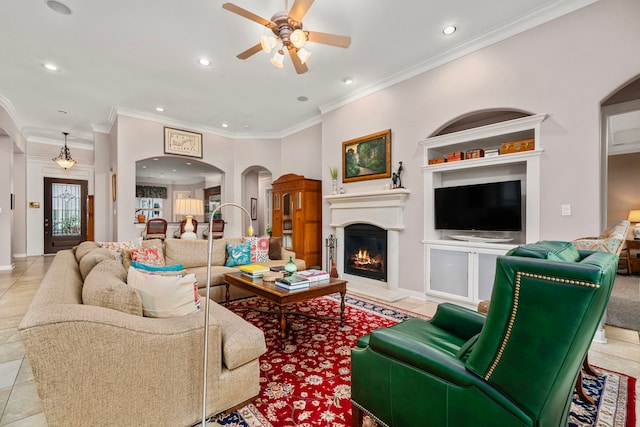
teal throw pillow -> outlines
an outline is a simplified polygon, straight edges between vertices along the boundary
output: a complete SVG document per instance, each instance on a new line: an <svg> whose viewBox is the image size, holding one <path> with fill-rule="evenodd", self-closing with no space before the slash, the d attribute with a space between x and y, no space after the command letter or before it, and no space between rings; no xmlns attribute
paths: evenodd
<svg viewBox="0 0 640 427"><path fill-rule="evenodd" d="M235 245L227 243L226 247L228 255L225 266L230 267L249 264L251 263L250 255L251 245L251 241L247 241L247 242L236 244Z"/></svg>
<svg viewBox="0 0 640 427"><path fill-rule="evenodd" d="M142 263L135 261L131 261L131 266L137 269L143 270L151 272L160 272L177 271L181 271L184 269L183 264L176 264L161 266L151 265Z"/></svg>

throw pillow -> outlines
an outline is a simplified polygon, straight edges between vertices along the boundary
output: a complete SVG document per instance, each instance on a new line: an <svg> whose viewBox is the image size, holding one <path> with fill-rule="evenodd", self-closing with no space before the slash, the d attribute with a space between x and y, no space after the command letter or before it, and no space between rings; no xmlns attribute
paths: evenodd
<svg viewBox="0 0 640 427"><path fill-rule="evenodd" d="M282 237L269 237L269 248L268 255L270 260L278 260L282 259Z"/></svg>
<svg viewBox="0 0 640 427"><path fill-rule="evenodd" d="M140 271L130 266L127 279L128 284L136 290L141 298L144 316L149 317L165 318L170 317L178 317L196 312L201 309L196 279L194 274L189 274L182 276L165 276L149 274Z"/></svg>
<svg viewBox="0 0 640 427"><path fill-rule="evenodd" d="M161 253L161 251L154 247L140 247L142 248L137 248L130 251L131 255L131 261L139 262L148 265L161 266L165 265L164 257Z"/></svg>
<svg viewBox="0 0 640 427"><path fill-rule="evenodd" d="M250 254L250 243L249 241L237 244L227 244L228 257L226 261L225 266L232 267L251 263Z"/></svg>
<svg viewBox="0 0 640 427"><path fill-rule="evenodd" d="M97 265L88 275L85 280L82 289L82 296L83 304L97 306L120 311L126 313L139 316L143 315L142 303L139 294L130 286L126 283L127 277L127 273L123 268L119 261L113 260L106 260Z"/></svg>
<svg viewBox="0 0 640 427"><path fill-rule="evenodd" d="M131 260L131 266L137 269L144 270L151 272L165 272L172 271L170 272L180 271L184 269L183 265L181 264L164 265L160 266L156 265L151 265Z"/></svg>
<svg viewBox="0 0 640 427"><path fill-rule="evenodd" d="M102 247L110 250L120 258L122 250L127 249L131 250L142 246L142 237L139 237L133 240L124 242L96 242Z"/></svg>
<svg viewBox="0 0 640 427"><path fill-rule="evenodd" d="M244 242L250 242L250 259L252 263L262 262L266 262L270 260L269 255L269 237L245 237Z"/></svg>

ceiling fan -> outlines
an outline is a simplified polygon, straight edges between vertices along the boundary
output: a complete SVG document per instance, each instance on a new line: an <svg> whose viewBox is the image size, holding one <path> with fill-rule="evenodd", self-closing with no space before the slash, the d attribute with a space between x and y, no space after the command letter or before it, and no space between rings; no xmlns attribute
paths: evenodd
<svg viewBox="0 0 640 427"><path fill-rule="evenodd" d="M347 36L303 30L302 19L315 0L295 0L289 12L285 11L276 12L269 21L232 3L225 3L221 6L227 10L258 23L273 31L274 36L262 36L260 42L236 56L240 59L246 59L262 50L270 54L272 49L277 48L274 57L270 60L276 67L283 68L284 49L288 50L297 73L302 74L309 71L305 63L311 53L303 48L307 41L335 46L344 48L348 48L351 42L351 38ZM285 10L289 7L285 1Z"/></svg>

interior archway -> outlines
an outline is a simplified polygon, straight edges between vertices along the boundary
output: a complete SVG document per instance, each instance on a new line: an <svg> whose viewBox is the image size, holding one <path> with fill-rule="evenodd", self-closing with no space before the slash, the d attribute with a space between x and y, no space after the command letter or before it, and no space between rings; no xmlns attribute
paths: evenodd
<svg viewBox="0 0 640 427"><path fill-rule="evenodd" d="M221 203L221 197L224 178L224 172L213 165L191 158L171 156L156 156L136 161L136 221L138 222L137 214L143 212L147 219L158 217L164 218L171 223L179 223L184 216L177 213L175 209L175 201L180 198L192 198L204 200L204 213L194 216L198 222L204 222L208 218L207 214L218 206L212 206ZM212 193L211 189L216 189L217 198L208 195Z"/></svg>
<svg viewBox="0 0 640 427"><path fill-rule="evenodd" d="M602 151L603 184L602 186L603 198L606 202L602 209L603 227L627 218L629 211L640 209L640 190L636 184L640 179L640 170L637 166L640 162L640 76L636 76L634 79L624 84L604 100L601 105L602 129L601 143Z"/></svg>
<svg viewBox="0 0 640 427"><path fill-rule="evenodd" d="M442 135L491 124L529 116L531 117L532 113L517 109L489 109L470 112L453 119L444 124L431 134L430 137Z"/></svg>
<svg viewBox="0 0 640 427"><path fill-rule="evenodd" d="M263 235L267 234L267 227L271 227L271 184L273 180L271 171L260 165L255 165L245 169L242 173L242 200L243 204L252 215L252 223L255 235Z"/></svg>

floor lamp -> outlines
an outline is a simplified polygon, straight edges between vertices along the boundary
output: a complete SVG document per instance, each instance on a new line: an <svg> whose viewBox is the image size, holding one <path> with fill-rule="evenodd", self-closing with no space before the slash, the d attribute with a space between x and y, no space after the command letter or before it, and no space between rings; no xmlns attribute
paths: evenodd
<svg viewBox="0 0 640 427"><path fill-rule="evenodd" d="M207 376L208 354L209 324L209 307L210 301L211 271L211 267L213 248L213 224L214 214L219 211L224 207L229 206L233 206L239 208L246 214L249 221L249 226L247 230L247 233L250 238L253 234L253 229L251 220L251 216L247 210L239 204L231 203L224 203L217 207L211 214L208 227L208 251L207 274L206 300L205 309L204 345L203 356L203 389L202 412L202 427L206 426L206 419L207 415L206 410L207 398Z"/></svg>

